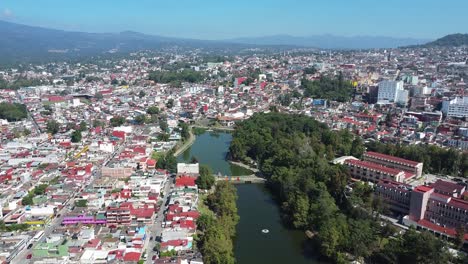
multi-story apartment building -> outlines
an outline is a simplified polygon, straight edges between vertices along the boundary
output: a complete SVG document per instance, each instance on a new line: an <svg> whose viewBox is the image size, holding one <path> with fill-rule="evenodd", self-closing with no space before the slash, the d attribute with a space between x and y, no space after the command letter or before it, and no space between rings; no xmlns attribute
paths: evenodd
<svg viewBox="0 0 468 264"><path fill-rule="evenodd" d="M423 163L409 160L388 155L375 152L365 152L363 156L363 160L378 164L384 166L395 169L400 170L414 174L417 177L421 177L423 168Z"/></svg>
<svg viewBox="0 0 468 264"><path fill-rule="evenodd" d="M380 81L378 88L378 102L385 103L393 103L393 102L397 103L406 104L408 99L408 91L404 90L403 87L403 81L396 81L386 80L381 82Z"/></svg>
<svg viewBox="0 0 468 264"><path fill-rule="evenodd" d="M405 215L409 214L411 194L413 188L409 185L389 180L383 180L378 182L375 189L375 194L383 199L386 205L390 210L394 212L398 212Z"/></svg>
<svg viewBox="0 0 468 264"><path fill-rule="evenodd" d="M376 183L382 180L390 180L399 182L403 182L405 179L405 172L401 170L386 167L372 162L356 160L351 159L347 159L344 163L348 167L351 177L368 181Z"/></svg>
<svg viewBox="0 0 468 264"><path fill-rule="evenodd" d="M117 205L108 207L106 211L107 221L107 226L110 226L117 227L120 225L130 225L132 220L130 210L131 212L131 208L130 204L120 204L122 205Z"/></svg>
<svg viewBox="0 0 468 264"><path fill-rule="evenodd" d="M450 117L467 117L468 115L468 97L464 96L466 97L457 97L451 100L446 100L442 102L442 107L441 111L446 115Z"/></svg>
<svg viewBox="0 0 468 264"><path fill-rule="evenodd" d="M117 205L108 207L106 212L107 214L107 226L114 226L136 224L151 224L154 219L155 209L154 205L150 204L146 204L139 206L134 207L132 203L128 202Z"/></svg>
<svg viewBox="0 0 468 264"><path fill-rule="evenodd" d="M403 223L409 226L413 225L420 229L429 230L442 236L449 238L455 237L457 227L462 226L468 229L468 201L461 199L467 187L450 182L440 180L428 186L420 186L413 188L410 186L402 183L387 181L383 180L378 183L375 190L375 194L383 198L386 203L392 211L409 214L403 218ZM466 235L464 240L468 241L468 235Z"/></svg>

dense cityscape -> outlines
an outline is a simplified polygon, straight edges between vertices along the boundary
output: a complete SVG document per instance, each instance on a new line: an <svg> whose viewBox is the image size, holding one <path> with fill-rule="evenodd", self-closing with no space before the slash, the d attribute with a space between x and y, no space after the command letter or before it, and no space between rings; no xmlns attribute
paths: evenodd
<svg viewBox="0 0 468 264"><path fill-rule="evenodd" d="M65 57L72 51L49 49L50 58L0 61L0 242L0 263L62 263L176 263L180 264L259 263L466 263L468 250L468 114L468 36L451 35L430 43L396 48L332 49L280 45L176 44L167 43L155 49L146 48L125 52L115 48L95 55ZM245 186L254 186L261 196L244 201ZM262 201L268 203L275 218L270 222L260 209ZM240 243L251 239L252 248L239 253ZM270 237L279 237L264 249L258 247ZM271 222L278 222L284 235L280 236ZM283 252L288 260L256 255L280 256ZM294 251L283 245L295 243L299 241Z"/></svg>

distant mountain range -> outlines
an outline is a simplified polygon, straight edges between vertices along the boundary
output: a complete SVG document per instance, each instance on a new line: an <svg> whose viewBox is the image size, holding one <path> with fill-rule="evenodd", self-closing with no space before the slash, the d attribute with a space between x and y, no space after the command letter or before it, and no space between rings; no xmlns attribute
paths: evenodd
<svg viewBox="0 0 468 264"><path fill-rule="evenodd" d="M31 62L46 61L79 58L97 55L131 52L141 50L156 50L165 47L171 47L176 46L185 47L218 49L231 48L240 49L250 47L253 45L227 43L216 41L176 38L151 35L130 31L126 31L118 33L94 33L76 32L52 29L30 26L8 22L0 20L0 64L24 62Z"/></svg>
<svg viewBox="0 0 468 264"><path fill-rule="evenodd" d="M303 37L298 37L286 35L281 35L251 38L240 38L216 41L176 38L145 34L131 31L126 31L118 33L95 33L75 32L30 26L3 21L0 21L0 63L47 61L63 59L71 59L86 56L102 55L112 53L122 53L148 49L155 50L165 47L171 47L176 45L182 47L218 49L224 49L228 48L233 51L247 48L260 47L281 48L302 47L308 47L330 49L359 49L382 48L393 48L412 45L419 45L429 42L425 45L461 45L468 43L468 35L457 34L448 36L433 42L422 39L362 36L348 37L343 37L331 35L322 35Z"/></svg>
<svg viewBox="0 0 468 264"><path fill-rule="evenodd" d="M277 35L273 36L269 36L252 38L240 38L228 40L230 42L246 44L265 45L286 45L284 44L306 47L314 47L326 49L362 49L385 48L395 48L403 46L424 44L431 40L425 39L400 38L373 36L359 36L347 37L331 35L320 35L301 37L285 35Z"/></svg>

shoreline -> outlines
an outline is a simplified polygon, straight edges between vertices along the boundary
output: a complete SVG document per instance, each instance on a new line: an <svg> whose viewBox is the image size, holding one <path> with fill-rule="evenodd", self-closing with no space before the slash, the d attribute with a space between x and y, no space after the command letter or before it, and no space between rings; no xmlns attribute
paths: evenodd
<svg viewBox="0 0 468 264"><path fill-rule="evenodd" d="M192 129L190 129L189 134L190 132L190 136L188 140L179 148L175 151L174 156L175 157L179 156L181 154L185 151L191 146L192 146L195 141L196 137L192 132Z"/></svg>
<svg viewBox="0 0 468 264"><path fill-rule="evenodd" d="M226 160L230 163L237 166L247 169L251 171L255 174L259 172L260 171L256 168L250 166L241 162L231 161L233 160Z"/></svg>

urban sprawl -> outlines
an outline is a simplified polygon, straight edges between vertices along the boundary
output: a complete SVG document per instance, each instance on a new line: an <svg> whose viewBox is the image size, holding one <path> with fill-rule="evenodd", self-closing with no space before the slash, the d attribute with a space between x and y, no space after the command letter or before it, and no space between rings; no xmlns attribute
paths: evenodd
<svg viewBox="0 0 468 264"><path fill-rule="evenodd" d="M176 156L194 140L196 129L215 129L234 130L237 123L257 113L275 111L307 115L325 124L333 130L349 130L368 144L378 142L395 145L432 145L458 152L468 151L468 95L463 94L468 87L464 80L468 77L467 52L466 48L415 48L405 49L350 51L295 50L271 52L254 49L237 54L222 53L216 56L201 50L174 49L159 52L141 51L117 58L21 65L0 70L0 144L0 260L9 263L118 263L204 263L194 244L202 193L195 182L200 172L199 163L176 163ZM468 170L436 175L425 173L424 163L369 150L361 157L343 156L329 161L347 167L351 178L346 192L352 192L355 181L367 181L392 212L385 217L404 230L411 225L448 239L456 237L455 229L468 223L468 194L463 176L468 175ZM237 181L219 174L218 180ZM463 154L461 163L468 163L468 157Z"/></svg>

